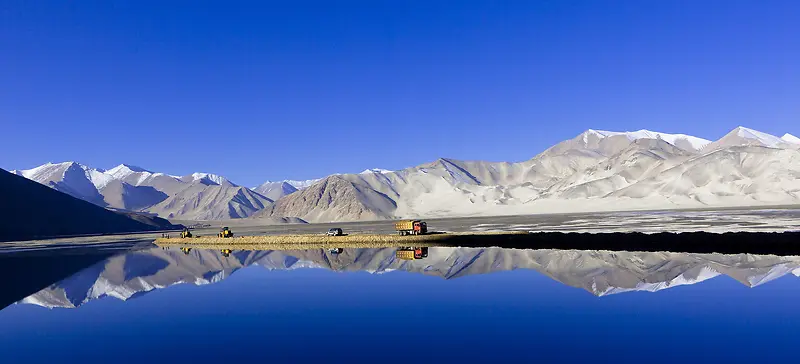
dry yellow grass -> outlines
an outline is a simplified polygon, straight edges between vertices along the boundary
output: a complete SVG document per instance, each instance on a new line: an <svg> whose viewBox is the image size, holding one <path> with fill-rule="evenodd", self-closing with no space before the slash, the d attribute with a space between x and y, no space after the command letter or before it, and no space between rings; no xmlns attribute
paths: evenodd
<svg viewBox="0 0 800 364"><path fill-rule="evenodd" d="M207 237L185 238L158 238L155 243L160 246L170 246L193 247L203 249L269 250L285 250L327 248L373 248L411 246L452 246L454 241L475 237L498 237L502 235L517 235L526 233L515 233L482 232L474 233L436 234L410 236L367 234L337 236L315 235L277 235L249 236L229 238Z"/></svg>

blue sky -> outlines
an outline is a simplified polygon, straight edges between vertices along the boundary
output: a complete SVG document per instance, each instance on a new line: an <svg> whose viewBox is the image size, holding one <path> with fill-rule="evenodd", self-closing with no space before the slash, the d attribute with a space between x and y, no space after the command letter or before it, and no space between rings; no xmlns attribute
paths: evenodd
<svg viewBox="0 0 800 364"><path fill-rule="evenodd" d="M67 3L8 1L0 5L0 124L3 128L0 169L28 168L50 161L74 160L104 169L124 162L167 173L215 172L247 186L282 178L302 179L372 168L398 169L442 158L518 161L528 159L551 145L588 129L627 130L647 129L690 134L714 140L740 124L780 136L787 131L800 136L800 40L800 3L793 1L708 1L288 1L238 2L168 1L87 1Z"/></svg>

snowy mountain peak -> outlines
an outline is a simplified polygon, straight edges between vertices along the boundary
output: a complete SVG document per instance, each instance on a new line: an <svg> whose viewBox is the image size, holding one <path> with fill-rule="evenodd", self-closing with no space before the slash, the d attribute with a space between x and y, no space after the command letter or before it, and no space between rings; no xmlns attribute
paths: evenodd
<svg viewBox="0 0 800 364"><path fill-rule="evenodd" d="M95 187L99 190L103 189L106 186L111 182L115 180L113 176L101 170L90 169L85 172L87 176Z"/></svg>
<svg viewBox="0 0 800 364"><path fill-rule="evenodd" d="M770 134L769 134L752 129L741 126L739 126L729 133L728 136L735 135L741 138L754 142L759 143L765 146L772 147L776 147L785 142L782 139Z"/></svg>
<svg viewBox="0 0 800 364"><path fill-rule="evenodd" d="M65 169L74 168L79 168L86 169L89 167L86 167L76 162L72 161L66 161L68 162L54 163L49 162L42 166L36 168L43 168L41 167L50 168L61 168Z"/></svg>
<svg viewBox="0 0 800 364"><path fill-rule="evenodd" d="M297 188L285 181L280 181L278 182L267 182L253 189L256 192L274 201L279 199L282 197L295 192L298 190Z"/></svg>
<svg viewBox="0 0 800 364"><path fill-rule="evenodd" d="M122 179L135 173L144 173L151 174L153 173L140 167L124 164L120 164L120 165L109 170L106 173L118 179Z"/></svg>
<svg viewBox="0 0 800 364"><path fill-rule="evenodd" d="M150 171L140 167L127 164L121 164L115 168L124 168L131 171L139 173L143 172L152 173L154 173Z"/></svg>
<svg viewBox="0 0 800 364"><path fill-rule="evenodd" d="M377 168L373 168L371 169L367 169L361 172L360 174L366 174L375 173L382 174L390 173L394 172L389 170Z"/></svg>
<svg viewBox="0 0 800 364"><path fill-rule="evenodd" d="M429 168L433 168L437 166L441 166L452 165L455 163L453 159L449 158L439 158L435 160L435 161L421 165L421 167Z"/></svg>
<svg viewBox="0 0 800 364"><path fill-rule="evenodd" d="M620 134L621 133L601 130L588 129L581 135L594 135L602 138L614 135Z"/></svg>
<svg viewBox="0 0 800 364"><path fill-rule="evenodd" d="M781 141L782 140L789 143L796 144L800 144L800 138L788 133L787 133L781 137Z"/></svg>
<svg viewBox="0 0 800 364"><path fill-rule="evenodd" d="M206 179L211 181L217 184L222 184L226 182L230 183L226 178L215 174L207 173L193 173L191 176L195 181L203 179Z"/></svg>
<svg viewBox="0 0 800 364"><path fill-rule="evenodd" d="M70 162L53 163L49 162L43 165L27 170L15 170L11 172L24 177L41 183L54 178L62 177L67 170L71 168L81 168L85 170L89 169L75 162L69 161Z"/></svg>
<svg viewBox="0 0 800 364"><path fill-rule="evenodd" d="M686 149L690 149L699 150L712 142L705 139L684 134L671 134L651 131L643 129L636 131L617 132L611 131L589 129L580 135L587 144L589 135L602 139L614 136L625 136L628 140L633 141L641 139L661 139L673 145Z"/></svg>
<svg viewBox="0 0 800 364"><path fill-rule="evenodd" d="M299 190L310 186L317 182L318 182L322 179L312 179L310 180L292 180L272 181L268 181L263 184L283 183L286 183Z"/></svg>

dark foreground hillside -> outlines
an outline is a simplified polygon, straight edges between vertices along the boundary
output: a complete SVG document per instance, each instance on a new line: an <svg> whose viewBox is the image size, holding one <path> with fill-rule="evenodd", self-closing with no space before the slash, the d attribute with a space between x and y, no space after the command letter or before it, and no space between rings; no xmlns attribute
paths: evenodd
<svg viewBox="0 0 800 364"><path fill-rule="evenodd" d="M160 218L141 215L116 213L60 192L35 182L0 169L0 241L26 240L62 236L151 231L180 228Z"/></svg>

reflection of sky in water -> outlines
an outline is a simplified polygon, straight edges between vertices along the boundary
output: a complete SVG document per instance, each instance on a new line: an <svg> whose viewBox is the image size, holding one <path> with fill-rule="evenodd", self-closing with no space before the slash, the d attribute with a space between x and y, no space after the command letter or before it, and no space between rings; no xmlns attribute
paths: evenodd
<svg viewBox="0 0 800 364"><path fill-rule="evenodd" d="M566 286L530 269L465 276L450 280L408 272L375 275L364 272L333 272L325 269L267 270L255 266L239 270L223 281L205 286L178 285L158 290L125 302L110 298L93 300L76 309L47 309L32 305L13 305L0 312L0 350L4 362L119 362L231 362L241 360L267 362L322 360L334 362L438 362L510 359L518 358L556 362L581 361L692 362L704 360L708 362L763 362L794 356L800 317L795 307L800 297L800 280L791 275L752 289L724 276L693 285L649 293L645 292L596 297L583 290Z"/></svg>

